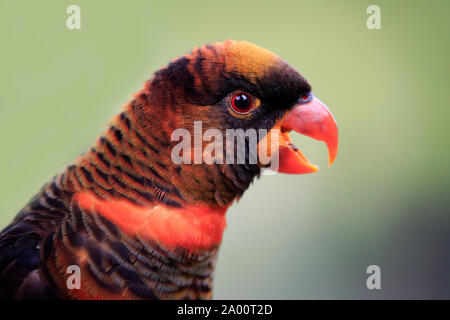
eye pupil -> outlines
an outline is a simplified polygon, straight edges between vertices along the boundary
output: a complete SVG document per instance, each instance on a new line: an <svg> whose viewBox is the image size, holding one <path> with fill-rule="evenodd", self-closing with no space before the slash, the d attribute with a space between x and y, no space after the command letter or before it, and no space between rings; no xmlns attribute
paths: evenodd
<svg viewBox="0 0 450 320"><path fill-rule="evenodd" d="M231 102L232 108L233 108L235 112L241 113L245 113L249 111L252 108L253 104L252 97L251 99L250 95L244 92L239 92L234 94Z"/></svg>

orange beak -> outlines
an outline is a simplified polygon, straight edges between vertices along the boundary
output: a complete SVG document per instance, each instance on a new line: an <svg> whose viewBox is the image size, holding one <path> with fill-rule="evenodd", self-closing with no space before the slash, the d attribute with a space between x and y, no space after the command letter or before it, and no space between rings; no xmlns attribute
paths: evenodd
<svg viewBox="0 0 450 320"><path fill-rule="evenodd" d="M280 120L276 124L268 133L265 140L267 144L276 129L279 136L277 146L273 146L273 142L269 142L269 154L273 160L273 156L278 156L278 172L292 174L304 174L318 171L318 166L311 164L298 148L293 145L288 133L293 130L297 132L323 142L327 145L329 157L329 167L333 163L337 155L338 147L338 130L336 122L332 114L325 104L318 99L314 97L308 102L297 104ZM271 149L275 151L272 155Z"/></svg>

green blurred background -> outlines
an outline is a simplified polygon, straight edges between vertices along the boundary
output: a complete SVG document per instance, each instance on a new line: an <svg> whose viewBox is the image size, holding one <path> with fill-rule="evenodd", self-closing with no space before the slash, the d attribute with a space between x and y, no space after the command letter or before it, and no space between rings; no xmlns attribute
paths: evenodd
<svg viewBox="0 0 450 320"><path fill-rule="evenodd" d="M425 2L365 0L351 1L134 1L0 1L0 133L2 154L0 158L0 228L4 227L43 183L91 144L109 119L156 70L195 46L227 39L247 40L277 53L300 71L311 83L317 96L329 105L338 122L340 130L340 152L334 166L328 169L326 149L324 144L293 134L294 144L301 147L310 160L322 166L318 174L299 176L277 175L262 177L228 213L228 224L219 258L214 291L214 298L450 298L450 171L449 167L450 1ZM81 30L68 30L65 25L67 8L71 3L81 6ZM381 290L367 290L366 285L366 267L373 264L381 266ZM366 29L367 8L371 3L381 6L381 30Z"/></svg>

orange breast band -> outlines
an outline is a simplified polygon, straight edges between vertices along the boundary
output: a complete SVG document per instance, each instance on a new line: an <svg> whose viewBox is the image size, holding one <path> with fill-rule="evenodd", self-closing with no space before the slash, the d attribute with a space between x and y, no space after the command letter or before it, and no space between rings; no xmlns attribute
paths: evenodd
<svg viewBox="0 0 450 320"><path fill-rule="evenodd" d="M223 232L226 226L226 221L225 214L228 207L220 207L214 208L203 206L195 206L184 208L174 208L161 204L156 205L153 207L143 207L135 205L129 201L125 200L104 200L97 197L89 192L81 192L75 195L75 199L82 208L103 216L113 223L126 234L130 236L138 236L144 239L153 240L163 245L167 248L181 247L193 251L200 249L206 249L221 243Z"/></svg>

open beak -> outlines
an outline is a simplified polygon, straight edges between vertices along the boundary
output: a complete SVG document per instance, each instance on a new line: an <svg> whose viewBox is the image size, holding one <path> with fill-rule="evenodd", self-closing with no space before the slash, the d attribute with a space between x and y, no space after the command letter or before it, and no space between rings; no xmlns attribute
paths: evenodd
<svg viewBox="0 0 450 320"><path fill-rule="evenodd" d="M281 118L267 134L265 143L269 143L269 153L273 162L273 156L278 156L278 172L292 174L304 174L318 171L318 167L310 162L295 145L293 145L288 133L293 130L294 131L323 142L327 145L329 157L329 167L333 163L337 155L338 147L338 130L336 122L332 114L325 104L318 99L314 97L308 102L296 104L282 119ZM279 136L277 146L273 145L271 138L275 129Z"/></svg>

